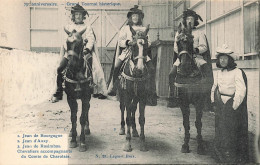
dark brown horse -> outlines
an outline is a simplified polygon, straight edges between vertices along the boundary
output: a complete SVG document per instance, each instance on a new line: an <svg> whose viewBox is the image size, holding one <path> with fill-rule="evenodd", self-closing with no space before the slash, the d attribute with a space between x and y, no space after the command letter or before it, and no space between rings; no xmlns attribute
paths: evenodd
<svg viewBox="0 0 260 165"><path fill-rule="evenodd" d="M147 86L148 70L146 65L147 51L148 45L147 34L149 30L149 24L144 31L135 31L131 26L130 29L133 36L133 40L136 44L130 47L131 57L127 58L123 65L123 70L121 74L120 80L119 91L120 102L121 116L121 127L120 134L125 134L125 127L124 112L126 108L127 113L126 120L127 126L126 143L124 147L124 151L130 152L132 150L131 145L131 126L133 130L133 137L139 137L138 133L136 129L135 118L135 114L137 107L138 102L139 104L139 123L141 128L140 139L141 140L140 147L140 151L146 151L145 142L144 128L145 120L145 109L147 97Z"/></svg>
<svg viewBox="0 0 260 165"><path fill-rule="evenodd" d="M190 120L189 122L190 111L189 104L193 104L195 108L196 112L196 118L195 125L197 129L197 140L198 146L197 150L198 154L205 154L205 149L203 141L201 132L202 128L202 124L201 120L205 101L205 98L209 97L208 93L212 86L212 82L208 77L204 77L201 73L198 67L196 66L193 55L193 40L192 31L190 23L186 29L181 23L178 28L178 32L179 34L177 38L178 51L178 57L180 61L180 64L177 69L177 74L175 82L176 92L177 97L180 108L182 112L183 118L183 124L185 131L184 143L181 150L184 154L190 152L189 148L190 132L189 134L190 126Z"/></svg>
<svg viewBox="0 0 260 165"><path fill-rule="evenodd" d="M73 148L77 147L77 140L76 142L77 133L76 129L77 125L77 114L78 108L77 99L81 99L82 103L82 111L80 119L81 129L80 142L79 147L79 151L83 152L86 151L85 134L90 134L88 115L92 90L91 86L92 64L90 61L91 57L83 57L83 50L84 44L83 40L81 36L85 31L87 29L81 30L83 31L78 32L74 30L70 32L65 29L65 32L69 35L67 39L68 64L64 74L65 84L65 91L67 95L67 101L69 105L71 112L71 117L72 127L70 133L70 137L72 137L70 143L70 147Z"/></svg>

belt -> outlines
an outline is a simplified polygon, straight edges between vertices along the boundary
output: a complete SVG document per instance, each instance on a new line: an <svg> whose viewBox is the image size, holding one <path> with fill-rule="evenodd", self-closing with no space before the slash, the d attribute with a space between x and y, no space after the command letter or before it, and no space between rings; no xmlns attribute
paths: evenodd
<svg viewBox="0 0 260 165"><path fill-rule="evenodd" d="M231 95L225 94L220 93L220 95L225 96L234 97L235 94Z"/></svg>

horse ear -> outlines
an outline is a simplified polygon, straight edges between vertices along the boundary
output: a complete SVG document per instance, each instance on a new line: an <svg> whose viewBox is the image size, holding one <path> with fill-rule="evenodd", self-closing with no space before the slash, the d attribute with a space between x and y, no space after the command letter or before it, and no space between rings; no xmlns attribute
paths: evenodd
<svg viewBox="0 0 260 165"><path fill-rule="evenodd" d="M79 33L81 36L86 30L86 28L81 31Z"/></svg>
<svg viewBox="0 0 260 165"><path fill-rule="evenodd" d="M150 25L149 23L146 27L145 31L144 32L145 35L147 35L149 31Z"/></svg>
<svg viewBox="0 0 260 165"><path fill-rule="evenodd" d="M64 26L64 30L69 36L70 33Z"/></svg>
<svg viewBox="0 0 260 165"><path fill-rule="evenodd" d="M191 22L189 22L187 27L187 31L190 35L192 31L191 25Z"/></svg>
<svg viewBox="0 0 260 165"><path fill-rule="evenodd" d="M178 30L179 35L180 34L182 30L182 23L179 23Z"/></svg>

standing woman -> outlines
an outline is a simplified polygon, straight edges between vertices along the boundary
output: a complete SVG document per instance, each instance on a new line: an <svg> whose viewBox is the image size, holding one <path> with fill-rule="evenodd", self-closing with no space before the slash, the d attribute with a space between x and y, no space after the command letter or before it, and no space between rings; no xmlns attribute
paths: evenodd
<svg viewBox="0 0 260 165"><path fill-rule="evenodd" d="M215 151L217 155L221 162L226 163L244 163L248 162L248 126L247 103L247 81L246 76L243 70L236 68L237 64L235 63L236 57L230 49L225 45L221 48L217 48L216 54L217 60L216 64L218 68L221 68L221 70L217 70L211 92L211 100L215 107L215 114L216 112L215 121Z"/></svg>
<svg viewBox="0 0 260 165"><path fill-rule="evenodd" d="M137 44L136 42L133 42L133 36L131 31L130 28L132 28L136 31L140 31L144 32L147 28L143 26L143 22L144 14L140 8L139 10L137 5L135 5L135 7L130 9L127 15L128 21L127 25L122 27L119 33L118 41L116 51L114 58L114 65L111 70L110 79L110 81L108 81L109 87L108 92L109 90L108 95L113 96L115 96L118 83L118 78L121 67L124 61L131 56L131 51L130 47ZM153 69L151 60L149 56L147 56L146 61L147 68L148 67L151 72L152 67ZM148 47L150 46L150 42L148 42ZM112 78L112 83L110 82L111 80Z"/></svg>

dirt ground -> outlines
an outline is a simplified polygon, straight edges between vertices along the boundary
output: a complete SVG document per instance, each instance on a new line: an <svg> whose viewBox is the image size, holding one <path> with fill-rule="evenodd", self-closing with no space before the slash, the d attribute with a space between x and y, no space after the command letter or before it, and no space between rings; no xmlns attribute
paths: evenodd
<svg viewBox="0 0 260 165"><path fill-rule="evenodd" d="M148 151L142 153L139 149L139 138L132 138L132 152L123 152L123 146L125 139L125 135L119 135L120 121L120 115L119 102L112 98L101 100L92 97L90 104L91 104L89 115L91 134L87 136L87 152L79 152L79 148L73 148L68 161L71 164L133 164L166 164L170 163L179 164L208 164L217 163L213 156L212 149L212 144L214 137L214 114L205 111L202 119L203 127L202 133L207 149L206 155L197 155L196 133L195 122L195 109L191 108L190 122L191 126L190 153L185 154L180 152L183 141L184 131L182 124L182 115L179 108L167 108L165 100L159 100L157 106L147 106L145 113L146 120L145 127L146 144ZM71 126L70 119L70 111L65 97L62 101L53 104L48 101L42 103L34 106L24 106L16 111L12 110L5 111L4 132L9 133L22 133L26 132L39 133L53 133L68 134ZM78 121L78 133L80 133L79 117L81 112L81 104L79 104ZM137 122L137 131L141 130ZM137 110L136 116L137 120L139 114Z"/></svg>

